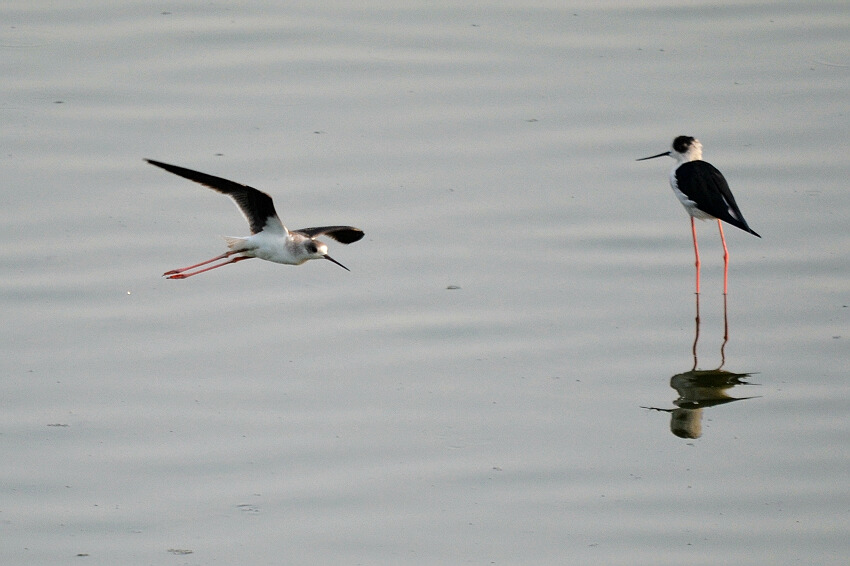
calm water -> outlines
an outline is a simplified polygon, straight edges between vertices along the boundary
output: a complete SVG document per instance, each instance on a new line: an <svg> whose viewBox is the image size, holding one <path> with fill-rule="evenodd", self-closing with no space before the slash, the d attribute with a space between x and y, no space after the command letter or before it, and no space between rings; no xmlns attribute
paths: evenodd
<svg viewBox="0 0 850 566"><path fill-rule="evenodd" d="M78 2L69 8L11 0L0 5L0 129L3 341L0 382L0 560L5 564L844 564L850 551L850 386L850 323L849 8L845 2L665 2L399 3L150 2ZM185 281L163 281L161 272L223 252L222 235L244 235L247 226L229 199L143 163L147 156L251 184L272 194L289 228L340 223L363 227L365 240L329 250L351 273L324 261L291 267L247 261ZM724 171L749 222L763 239L728 228L731 263L725 339L721 249L714 224L699 225L703 268L698 342L688 219L666 184L672 160L633 161L664 150L679 133L699 136L707 159Z"/></svg>

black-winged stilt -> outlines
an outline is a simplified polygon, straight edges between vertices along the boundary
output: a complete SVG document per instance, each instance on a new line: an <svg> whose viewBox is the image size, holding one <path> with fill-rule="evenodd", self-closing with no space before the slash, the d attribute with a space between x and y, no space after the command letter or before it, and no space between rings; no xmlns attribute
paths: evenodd
<svg viewBox="0 0 850 566"><path fill-rule="evenodd" d="M326 259L348 270L345 266L327 255L327 245L314 238L324 235L344 244L356 242L364 236L363 230L349 226L328 226L307 228L291 231L284 226L276 213L273 202L270 196L254 188L218 177L149 159L145 159L148 163L185 178L192 180L231 197L236 203L249 223L252 235L245 237L225 237L229 251L204 262L166 272L162 275L169 279L182 279L229 264L255 257L282 264L299 265L311 259ZM189 270L225 259L222 263L187 273Z"/></svg>
<svg viewBox="0 0 850 566"><path fill-rule="evenodd" d="M688 136L678 136L673 141L672 150L648 157L637 159L640 161L669 155L678 161L670 173L670 182L674 192L690 216L696 260L696 293L700 293L700 262L694 218L717 220L724 251L724 296L728 289L728 252L722 227L721 220L758 237L762 237L749 227L736 202L722 173L712 165L702 160L702 144L695 138Z"/></svg>

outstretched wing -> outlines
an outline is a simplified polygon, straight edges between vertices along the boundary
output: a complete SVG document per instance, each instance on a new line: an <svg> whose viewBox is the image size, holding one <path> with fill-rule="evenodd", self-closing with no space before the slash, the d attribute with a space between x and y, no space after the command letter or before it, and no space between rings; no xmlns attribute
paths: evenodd
<svg viewBox="0 0 850 566"><path fill-rule="evenodd" d="M177 175L199 183L220 193L227 195L233 199L247 220L252 234L264 231L283 233L285 230L275 210L272 198L265 193L249 186L241 184L222 178L181 167L149 159L144 159L149 163Z"/></svg>
<svg viewBox="0 0 850 566"><path fill-rule="evenodd" d="M356 227L348 226L327 226L323 227L319 227L305 228L294 231L310 238L314 238L318 236L325 235L335 240L344 244L349 244L358 241L364 236L364 232Z"/></svg>

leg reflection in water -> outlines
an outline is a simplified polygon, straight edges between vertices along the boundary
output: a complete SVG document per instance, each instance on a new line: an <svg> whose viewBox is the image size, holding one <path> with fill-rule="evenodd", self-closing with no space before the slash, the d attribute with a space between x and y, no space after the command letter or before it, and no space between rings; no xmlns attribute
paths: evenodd
<svg viewBox="0 0 850 566"><path fill-rule="evenodd" d="M745 380L752 373L735 373L721 369L725 364L725 348L729 338L726 294L723 297L724 317L724 334L720 349L721 364L715 369L699 371L697 350L700 332L699 294L696 294L695 336L692 349L693 365L689 371L671 376L670 385L680 395L673 403L676 408L666 409L654 407L641 407L647 409L671 413L670 431L678 437L694 439L702 436L702 413L705 408L754 397L732 397L727 394L734 387L740 385L752 385Z"/></svg>

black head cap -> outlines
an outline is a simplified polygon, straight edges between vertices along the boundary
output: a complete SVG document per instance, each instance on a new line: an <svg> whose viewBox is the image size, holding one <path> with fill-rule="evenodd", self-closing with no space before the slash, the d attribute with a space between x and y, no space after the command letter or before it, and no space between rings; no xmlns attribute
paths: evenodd
<svg viewBox="0 0 850 566"><path fill-rule="evenodd" d="M695 140L695 138L688 136L678 136L673 142L673 148L677 153L682 154L686 153L688 149Z"/></svg>

